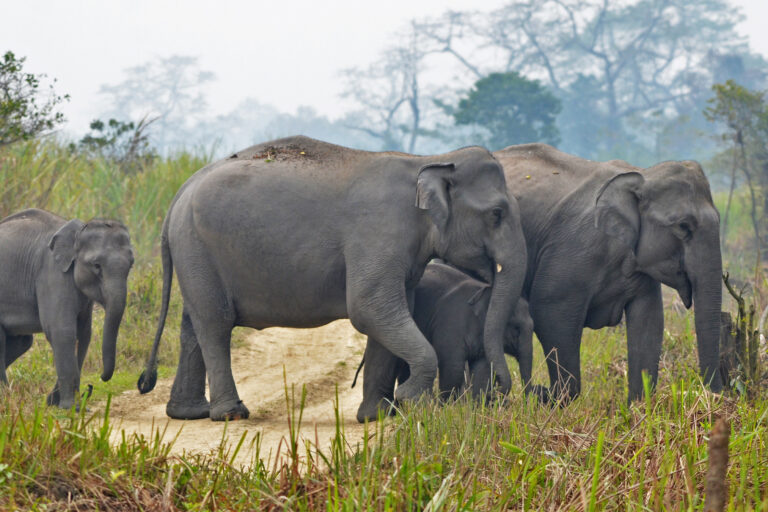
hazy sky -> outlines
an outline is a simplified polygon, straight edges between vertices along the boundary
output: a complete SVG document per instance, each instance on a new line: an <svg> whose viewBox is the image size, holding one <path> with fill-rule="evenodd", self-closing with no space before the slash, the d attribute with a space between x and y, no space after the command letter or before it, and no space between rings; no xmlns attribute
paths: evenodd
<svg viewBox="0 0 768 512"><path fill-rule="evenodd" d="M213 71L217 79L207 90L211 115L229 112L242 98L253 97L287 112L294 112L297 105L310 105L333 118L344 112L345 106L339 95L342 83L338 70L370 63L410 19L437 15L449 9L490 9L503 4L504 0L394 0L375 2L355 0L309 1L254 1L82 0L20 1L2 0L0 14L4 19L0 33L0 52L10 49L20 56L27 56L26 70L38 73L43 72L58 79L56 91L71 94L71 102L62 109L70 121L68 129L77 132L86 131L88 122L106 109L97 90L102 83L118 83L124 78L123 70L159 57L176 54L198 56L201 69ZM732 0L733 5L740 6L747 18L738 29L750 38L752 49L768 56L768 0Z"/></svg>

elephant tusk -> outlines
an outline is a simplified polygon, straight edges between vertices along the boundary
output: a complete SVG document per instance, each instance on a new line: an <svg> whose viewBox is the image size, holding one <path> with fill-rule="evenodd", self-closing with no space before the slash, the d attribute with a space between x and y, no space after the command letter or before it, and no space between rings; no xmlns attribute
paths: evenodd
<svg viewBox="0 0 768 512"><path fill-rule="evenodd" d="M502 270L502 265L497 263L496 268L497 273L500 273Z"/></svg>

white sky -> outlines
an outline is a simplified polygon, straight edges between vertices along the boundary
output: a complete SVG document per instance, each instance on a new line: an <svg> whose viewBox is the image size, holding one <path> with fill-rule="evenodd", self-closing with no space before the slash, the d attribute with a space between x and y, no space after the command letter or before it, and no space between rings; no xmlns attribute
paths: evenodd
<svg viewBox="0 0 768 512"><path fill-rule="evenodd" d="M371 63L399 29L411 19L437 15L449 9L490 9L503 4L504 0L389 0L385 2L359 0L291 1L109 0L0 0L0 53L9 49L27 58L25 70L57 78L56 91L71 94L71 101L62 109L69 120L68 130L85 132L88 123L105 109L98 91L101 84L122 82L124 69L163 56L176 54L198 56L201 69L213 71L217 79L207 90L211 115L229 112L242 98L253 97L287 112L294 112L298 105L310 105L321 113L336 117L346 109L339 95L342 84L339 69ZM752 49L768 57L768 0L732 0L732 4L741 7L747 18L738 29L750 38Z"/></svg>

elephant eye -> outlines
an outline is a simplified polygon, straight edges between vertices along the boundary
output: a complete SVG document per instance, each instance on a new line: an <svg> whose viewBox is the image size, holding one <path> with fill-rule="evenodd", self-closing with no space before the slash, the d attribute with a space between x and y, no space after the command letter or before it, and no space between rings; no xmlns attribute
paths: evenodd
<svg viewBox="0 0 768 512"><path fill-rule="evenodd" d="M692 229L691 225L687 222L684 221L679 224L679 228L680 230L683 234L683 240L688 241L692 238Z"/></svg>
<svg viewBox="0 0 768 512"><path fill-rule="evenodd" d="M92 265L94 270L96 274L101 274L101 266L99 263L95 262Z"/></svg>
<svg viewBox="0 0 768 512"><path fill-rule="evenodd" d="M497 208L493 208L492 212L493 220L493 226L495 227L499 227L503 218L503 209L499 207L495 207Z"/></svg>

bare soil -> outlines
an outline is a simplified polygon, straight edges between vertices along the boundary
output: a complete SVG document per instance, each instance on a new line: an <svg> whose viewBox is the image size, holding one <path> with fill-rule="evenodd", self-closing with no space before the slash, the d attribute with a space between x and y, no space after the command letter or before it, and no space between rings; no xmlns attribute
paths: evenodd
<svg viewBox="0 0 768 512"><path fill-rule="evenodd" d="M274 328L251 332L244 345L233 350L232 359L233 372L240 396L250 411L250 419L227 423L207 420L170 420L165 413L165 406L170 394L172 379L161 379L152 393L141 395L134 389L113 398L111 415L114 425L113 437L116 441L123 434L137 433L149 437L155 431L165 429L164 440L169 441L175 439L171 452L177 454L196 452L211 454L217 452L226 429L226 442L232 450L246 431L246 439L236 462L242 465L251 465L255 453L251 446L256 438L260 438L259 456L267 463L274 461L276 456L286 454L289 436L288 407L286 401L286 379L288 392L295 385L295 406L300 401L302 385L306 385L307 392L300 433L301 437L326 452L336 431L335 411L336 391L338 385L339 412L348 442L363 441L364 427L355 420L356 410L362 398L361 382L353 390L349 387L364 350L365 338L346 320L340 320L316 329Z"/></svg>

